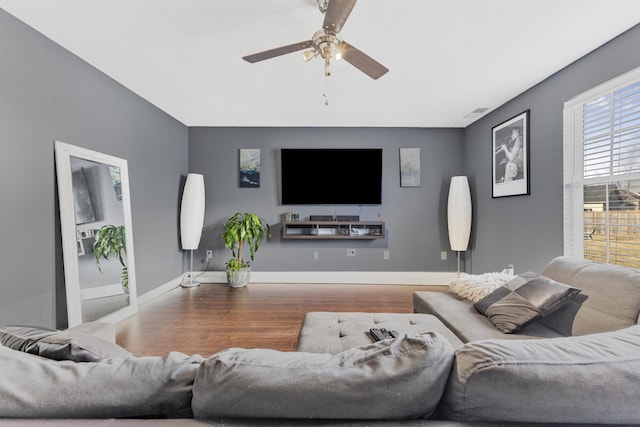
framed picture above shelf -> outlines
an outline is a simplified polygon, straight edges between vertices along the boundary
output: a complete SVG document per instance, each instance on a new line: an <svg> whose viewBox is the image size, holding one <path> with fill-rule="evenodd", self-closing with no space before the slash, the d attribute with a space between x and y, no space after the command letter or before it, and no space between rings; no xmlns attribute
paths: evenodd
<svg viewBox="0 0 640 427"><path fill-rule="evenodd" d="M282 224L282 239L360 239L364 240L369 239L381 239L385 237L385 222L356 222L334 221L284 221Z"/></svg>

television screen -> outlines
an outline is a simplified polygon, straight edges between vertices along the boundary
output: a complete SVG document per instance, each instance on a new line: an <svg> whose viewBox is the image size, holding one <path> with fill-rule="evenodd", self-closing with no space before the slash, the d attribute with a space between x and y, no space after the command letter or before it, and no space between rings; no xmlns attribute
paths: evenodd
<svg viewBox="0 0 640 427"><path fill-rule="evenodd" d="M287 205L307 204L354 205L376 205L381 204L382 166L382 149L281 149L281 176L282 204Z"/></svg>

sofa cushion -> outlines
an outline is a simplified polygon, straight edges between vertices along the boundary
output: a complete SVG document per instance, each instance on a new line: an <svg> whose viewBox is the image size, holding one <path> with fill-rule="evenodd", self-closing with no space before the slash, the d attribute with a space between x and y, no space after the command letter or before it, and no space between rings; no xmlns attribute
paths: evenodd
<svg viewBox="0 0 640 427"><path fill-rule="evenodd" d="M439 319L432 315L409 313L375 313L353 312L309 312L305 314L298 338L297 351L306 352L336 354L355 347L369 344L373 341L368 331L372 328L384 328L390 331L394 330L411 336L415 336L427 332L439 332L455 349L463 344Z"/></svg>
<svg viewBox="0 0 640 427"><path fill-rule="evenodd" d="M95 321L91 321L80 324L65 330L65 332L70 333L82 333L88 335L95 336L111 342L116 342L116 325L111 323Z"/></svg>
<svg viewBox="0 0 640 427"><path fill-rule="evenodd" d="M570 329L573 335L581 335L622 329L639 323L640 309L640 271L632 268L608 264L598 263L582 259L567 257L557 257L550 262L542 273L547 277L580 289L586 298L581 305L569 304L552 315L540 321L551 328L561 331Z"/></svg>
<svg viewBox="0 0 640 427"><path fill-rule="evenodd" d="M427 333L414 338L403 334L395 338L350 349L336 355L299 352L284 352L262 349L227 349L207 359L199 370L195 381L192 407L196 418L238 417L255 418L373 419L396 419L429 417L434 411L440 399L453 362L453 349L446 339L436 333Z"/></svg>
<svg viewBox="0 0 640 427"><path fill-rule="evenodd" d="M145 416L188 416L192 415L190 407L193 381L198 367L202 360L200 356L188 356L173 352L164 357L149 357L109 358L98 362L78 363L70 361L56 361L0 346L0 418L115 418Z"/></svg>
<svg viewBox="0 0 640 427"><path fill-rule="evenodd" d="M640 387L640 326L634 326L623 330L586 336L531 340L488 340L469 343L456 350L456 362L445 392L441 408L443 416L458 421L486 421L556 423L634 423L640 420Z"/></svg>
<svg viewBox="0 0 640 427"><path fill-rule="evenodd" d="M531 323L558 309L572 297L580 292L580 290L544 277L540 277L532 273L516 277L478 302L474 306L480 313L485 314L498 330L504 333L511 333L516 332Z"/></svg>
<svg viewBox="0 0 640 427"><path fill-rule="evenodd" d="M462 342L467 342L492 338L511 339L535 339L543 337L547 338L560 337L560 333L545 326L538 322L531 323L515 334L503 334L483 315L473 308L473 304L469 301L449 292L427 291L421 291L413 293L413 304L415 312L432 314L442 321Z"/></svg>
<svg viewBox="0 0 640 427"><path fill-rule="evenodd" d="M131 357L130 353L120 346L114 343L92 335L24 326L5 326L0 328L0 344L12 349L56 360L70 360L78 362L94 362L111 357Z"/></svg>

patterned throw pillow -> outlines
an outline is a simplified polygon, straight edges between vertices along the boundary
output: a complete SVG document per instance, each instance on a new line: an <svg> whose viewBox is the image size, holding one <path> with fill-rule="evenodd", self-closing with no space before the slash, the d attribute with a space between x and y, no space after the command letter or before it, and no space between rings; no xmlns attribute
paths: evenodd
<svg viewBox="0 0 640 427"><path fill-rule="evenodd" d="M574 288L545 277L528 273L516 277L473 305L475 309L483 315L487 316L497 329L504 333L513 333L553 312L558 309L576 295L580 293L580 289Z"/></svg>
<svg viewBox="0 0 640 427"><path fill-rule="evenodd" d="M466 275L457 278L449 283L449 291L463 298L473 302L477 302L495 290L514 278L513 274L502 272L493 272L474 275Z"/></svg>

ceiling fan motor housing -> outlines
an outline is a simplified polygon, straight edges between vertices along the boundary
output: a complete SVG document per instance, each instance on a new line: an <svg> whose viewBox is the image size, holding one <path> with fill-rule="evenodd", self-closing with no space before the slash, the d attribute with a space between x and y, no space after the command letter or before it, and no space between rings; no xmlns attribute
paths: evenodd
<svg viewBox="0 0 640 427"><path fill-rule="evenodd" d="M337 53L341 41L337 34L324 29L315 32L312 39L312 46L317 52L319 56L326 60L330 60L335 51Z"/></svg>

